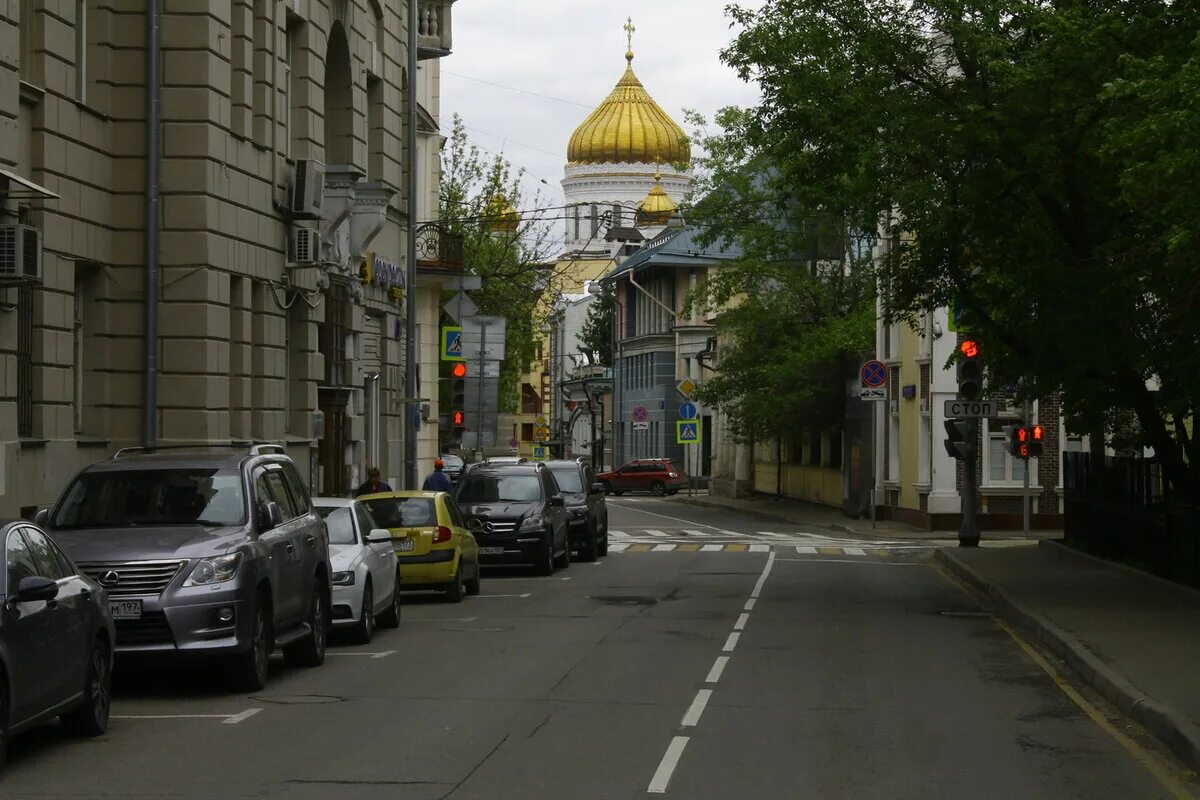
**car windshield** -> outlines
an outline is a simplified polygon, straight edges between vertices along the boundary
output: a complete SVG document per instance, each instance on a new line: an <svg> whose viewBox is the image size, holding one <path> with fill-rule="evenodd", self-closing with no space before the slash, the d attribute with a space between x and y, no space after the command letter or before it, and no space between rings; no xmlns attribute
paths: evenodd
<svg viewBox="0 0 1200 800"><path fill-rule="evenodd" d="M537 475L471 474L461 483L455 498L460 503L531 502L540 499L540 482Z"/></svg>
<svg viewBox="0 0 1200 800"><path fill-rule="evenodd" d="M432 527L438 525L434 498L383 498L363 501L379 525L386 528Z"/></svg>
<svg viewBox="0 0 1200 800"><path fill-rule="evenodd" d="M443 455L441 458L445 468L452 469L460 469L463 467L464 463L463 459L457 456L449 455Z"/></svg>
<svg viewBox="0 0 1200 800"><path fill-rule="evenodd" d="M87 472L77 477L67 490L53 517L52 527L58 529L105 527L195 524L209 526L235 526L244 524L246 512L241 476L235 468L173 468Z"/></svg>
<svg viewBox="0 0 1200 800"><path fill-rule="evenodd" d="M347 506L323 506L317 505L316 512L325 520L328 530L330 544L353 544L356 540L352 518L351 508Z"/></svg>
<svg viewBox="0 0 1200 800"><path fill-rule="evenodd" d="M563 493L580 493L584 492L579 468L575 467L567 468L552 469L553 474L560 488Z"/></svg>

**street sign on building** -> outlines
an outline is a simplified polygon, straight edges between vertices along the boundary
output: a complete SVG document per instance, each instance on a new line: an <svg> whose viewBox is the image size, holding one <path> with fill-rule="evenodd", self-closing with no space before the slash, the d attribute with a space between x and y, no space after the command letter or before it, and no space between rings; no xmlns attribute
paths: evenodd
<svg viewBox="0 0 1200 800"><path fill-rule="evenodd" d="M684 378L676 383L676 389L679 394L685 398L690 400L694 394L698 386L691 378Z"/></svg>
<svg viewBox="0 0 1200 800"><path fill-rule="evenodd" d="M998 416L997 402L989 400L965 400L947 399L944 404L944 413L947 418L988 418Z"/></svg>
<svg viewBox="0 0 1200 800"><path fill-rule="evenodd" d="M701 441L701 424L699 420L678 420L676 423L676 430L677 444L699 444Z"/></svg>

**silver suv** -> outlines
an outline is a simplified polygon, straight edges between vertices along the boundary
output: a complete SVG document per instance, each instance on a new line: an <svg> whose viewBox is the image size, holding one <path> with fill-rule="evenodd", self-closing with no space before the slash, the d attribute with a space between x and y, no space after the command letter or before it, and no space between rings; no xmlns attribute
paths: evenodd
<svg viewBox="0 0 1200 800"><path fill-rule="evenodd" d="M290 663L314 667L324 661L330 616L330 568L327 530L292 462L278 445L127 448L77 474L53 508L39 512L38 520L87 575L105 587L114 616L117 653L167 653L228 658L228 674L238 689L253 691L266 685L270 652L281 646Z"/></svg>

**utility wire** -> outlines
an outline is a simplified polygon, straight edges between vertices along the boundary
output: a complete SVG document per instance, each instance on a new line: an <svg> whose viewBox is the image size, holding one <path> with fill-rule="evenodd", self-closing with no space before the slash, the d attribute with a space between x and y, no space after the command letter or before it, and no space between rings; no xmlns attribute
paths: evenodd
<svg viewBox="0 0 1200 800"><path fill-rule="evenodd" d="M589 110L594 110L595 106L582 103L572 100L557 97L533 91L494 82L442 69L441 75L447 75L507 90L558 102L581 107Z"/></svg>

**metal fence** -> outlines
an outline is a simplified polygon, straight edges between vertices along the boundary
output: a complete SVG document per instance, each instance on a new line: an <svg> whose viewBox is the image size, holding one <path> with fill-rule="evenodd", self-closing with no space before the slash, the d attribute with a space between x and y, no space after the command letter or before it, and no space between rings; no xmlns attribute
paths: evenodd
<svg viewBox="0 0 1200 800"><path fill-rule="evenodd" d="M1065 538L1072 546L1113 560L1133 565L1176 582L1200 587L1200 501L1195 497L1176 496L1163 474L1160 463L1152 459L1106 457L1102 460L1092 458L1090 453L1064 453L1064 476Z"/></svg>

